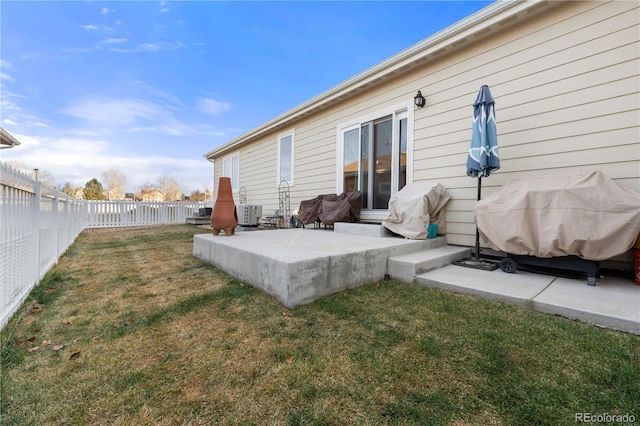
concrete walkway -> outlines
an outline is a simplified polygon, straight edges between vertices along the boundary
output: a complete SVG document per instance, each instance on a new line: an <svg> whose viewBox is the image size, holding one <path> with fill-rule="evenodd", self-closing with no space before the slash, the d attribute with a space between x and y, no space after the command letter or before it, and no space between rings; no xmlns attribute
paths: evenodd
<svg viewBox="0 0 640 426"><path fill-rule="evenodd" d="M569 318L635 334L640 334L640 286L634 285L633 281L615 277L598 277L596 286L588 286L585 279L572 279L523 271L517 271L511 274L503 272L499 269L490 272L453 265L448 266L416 276L416 282L421 285L430 286L461 293L471 294L490 299L512 303L525 308L547 313L559 315Z"/></svg>

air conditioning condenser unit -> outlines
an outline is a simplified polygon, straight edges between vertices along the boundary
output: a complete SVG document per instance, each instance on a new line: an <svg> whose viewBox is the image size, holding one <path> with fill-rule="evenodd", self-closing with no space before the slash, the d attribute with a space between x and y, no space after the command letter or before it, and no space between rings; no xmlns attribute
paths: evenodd
<svg viewBox="0 0 640 426"><path fill-rule="evenodd" d="M238 221L240 226L259 226L259 220L262 215L262 206L258 205L240 204L237 209L238 215Z"/></svg>

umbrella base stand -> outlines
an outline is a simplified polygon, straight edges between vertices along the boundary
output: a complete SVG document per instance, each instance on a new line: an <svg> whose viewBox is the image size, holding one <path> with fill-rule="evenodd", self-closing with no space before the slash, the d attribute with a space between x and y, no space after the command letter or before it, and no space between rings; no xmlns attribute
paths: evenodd
<svg viewBox="0 0 640 426"><path fill-rule="evenodd" d="M500 265L499 261L497 261L486 259L480 259L480 241L479 230L476 225L475 249L472 257L453 262L454 265L471 268L488 271L492 271L498 269ZM480 198L481 178L478 178L478 201Z"/></svg>
<svg viewBox="0 0 640 426"><path fill-rule="evenodd" d="M486 259L474 258L469 258L453 262L454 265L476 269L484 270L487 271L491 271L495 270L499 268L499 262Z"/></svg>

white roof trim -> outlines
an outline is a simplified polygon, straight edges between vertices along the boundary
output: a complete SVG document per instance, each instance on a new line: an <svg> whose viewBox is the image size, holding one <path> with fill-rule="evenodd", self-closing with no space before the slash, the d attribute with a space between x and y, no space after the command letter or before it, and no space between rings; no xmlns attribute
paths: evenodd
<svg viewBox="0 0 640 426"><path fill-rule="evenodd" d="M20 145L20 142L13 136L7 131L4 128L0 127L0 145L4 145L2 147L3 149L7 148L11 148L15 146Z"/></svg>
<svg viewBox="0 0 640 426"><path fill-rule="evenodd" d="M438 56L445 51L449 53L460 48L469 42L468 37L484 35L499 29L505 24L519 19L518 14L524 11L532 12L551 3L546 0L532 0L528 1L508 0L500 0L490 5L368 69L323 92L256 128L205 154L205 158L212 159L279 128L295 120L324 108L337 101L341 101L358 93L373 82L411 69L421 62L428 60L429 55Z"/></svg>

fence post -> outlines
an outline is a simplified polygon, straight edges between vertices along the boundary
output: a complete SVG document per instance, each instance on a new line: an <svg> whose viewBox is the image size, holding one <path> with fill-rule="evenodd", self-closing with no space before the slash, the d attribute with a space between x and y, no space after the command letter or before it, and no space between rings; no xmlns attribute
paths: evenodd
<svg viewBox="0 0 640 426"><path fill-rule="evenodd" d="M64 244L63 242L65 248L69 246L72 240L71 237L71 223L69 207L69 197L65 195L64 200L64 208L63 217L65 221L63 225L64 233Z"/></svg>
<svg viewBox="0 0 640 426"><path fill-rule="evenodd" d="M61 243L59 235L60 235L60 225L59 221L60 217L59 212L59 204L60 200L58 191L55 191L54 200L52 208L52 224L56 237L56 247L55 252L56 256L60 256L60 249Z"/></svg>
<svg viewBox="0 0 640 426"><path fill-rule="evenodd" d="M36 260L35 265L35 281L33 285L38 285L40 278L40 266L41 262L40 241L41 210L41 183L38 181L33 181L33 192L32 215L32 219L34 234L32 252Z"/></svg>

